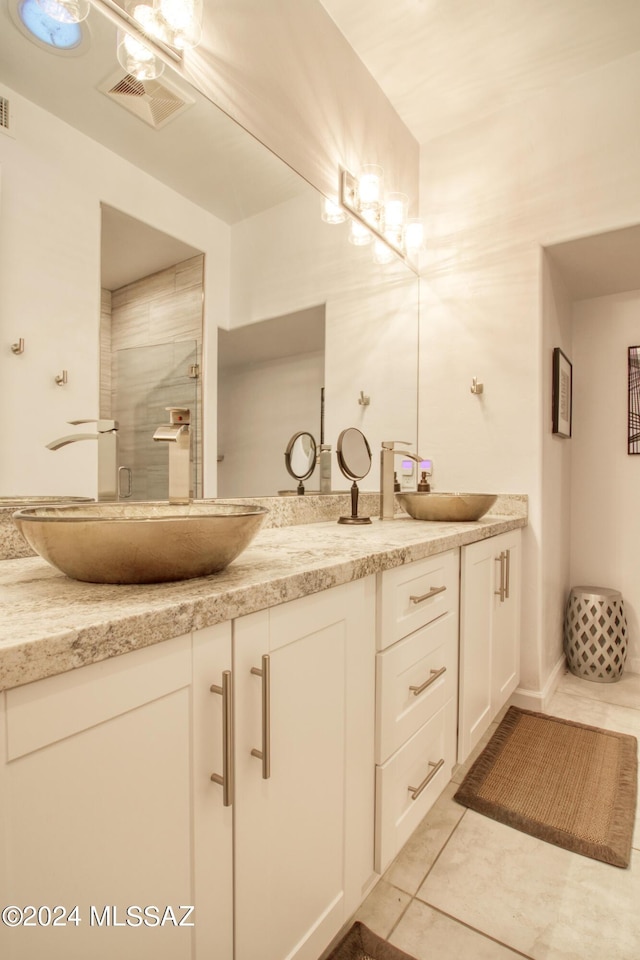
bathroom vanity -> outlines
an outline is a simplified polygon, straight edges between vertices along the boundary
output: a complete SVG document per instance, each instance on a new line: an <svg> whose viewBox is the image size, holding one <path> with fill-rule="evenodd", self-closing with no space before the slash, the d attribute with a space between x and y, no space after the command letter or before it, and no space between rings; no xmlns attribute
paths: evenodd
<svg viewBox="0 0 640 960"><path fill-rule="evenodd" d="M181 583L130 587L86 584L66 579L36 557L0 563L0 588L6 603L0 630L0 797L0 899L10 904L60 907L55 931L45 910L33 925L0 928L1 955L17 960L41 954L52 958L132 956L157 960L214 956L219 960L316 960L350 917L450 778L452 768L517 684L519 528L526 524L526 503L504 497L495 507L506 511L469 524L424 523L406 518L357 528L325 522L263 530L240 558L220 575ZM504 626L505 549L512 557L509 582L512 619ZM473 685L478 660L487 661L490 680ZM470 551L482 547L489 560L474 564ZM457 735L458 713L472 734ZM480 690L489 703L482 712ZM458 698L458 664L463 677Z"/></svg>

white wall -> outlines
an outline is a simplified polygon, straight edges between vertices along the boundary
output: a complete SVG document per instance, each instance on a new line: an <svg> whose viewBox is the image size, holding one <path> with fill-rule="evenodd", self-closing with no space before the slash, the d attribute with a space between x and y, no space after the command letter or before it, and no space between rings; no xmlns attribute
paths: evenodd
<svg viewBox="0 0 640 960"><path fill-rule="evenodd" d="M4 495L52 494L96 496L96 447L92 442L73 444L54 453L46 449L46 443L70 431L68 420L99 416L100 210L101 200L205 252L205 328L210 335L205 346L205 367L211 378L205 386L205 427L215 459L216 418L206 413L216 397L217 326L228 322L229 237L226 225L122 159L6 88L0 90L15 107L15 140L0 133L2 188L0 215L0 318L2 349L0 353L0 398L4 415L4 453L0 460L0 492ZM22 336L25 340L25 354L14 357L8 346ZM67 368L68 386L58 387L53 378ZM205 464L205 474L216 477L214 464Z"/></svg>
<svg viewBox="0 0 640 960"><path fill-rule="evenodd" d="M340 164L356 172L363 163L375 162L383 164L387 189L406 192L414 206L411 215L416 216L418 197L418 143L318 0L206 0L203 43L186 57L186 75L212 100L323 193L330 196L338 190L338 169Z"/></svg>
<svg viewBox="0 0 640 960"><path fill-rule="evenodd" d="M558 662L564 660L562 643L564 610L571 583L570 569L571 531L571 484L574 441L552 433L553 411L553 349L559 347L567 357L575 359L572 335L572 305L562 278L552 261L543 253L541 259L542 314L543 318L542 341L542 503L541 624L541 644L535 651L539 658L540 677L549 678Z"/></svg>
<svg viewBox="0 0 640 960"><path fill-rule="evenodd" d="M318 426L320 417L320 391L324 383L324 355L311 352L227 369L219 375L219 454L225 458L218 466L218 496L227 497L277 496L280 490L296 490L297 482L286 471L284 453L291 435L301 431L310 432L319 444ZM307 490L319 490L319 475L317 470L305 484Z"/></svg>
<svg viewBox="0 0 640 960"><path fill-rule="evenodd" d="M530 494L530 523L524 538L523 574L525 586L523 608L522 687L541 692L548 680L547 645L544 629L559 616L543 610L545 572L556 538L543 524L543 512L551 506L552 489L543 493L543 440L551 429L543 402L549 348L543 349L543 313L540 245L640 222L640 139L637 122L640 56L633 55L554 88L529 101L505 109L442 138L421 145L421 213L426 222L428 252L425 261L421 312L419 433L421 451L435 460L435 488L517 491ZM483 398L472 397L468 389L474 374L486 384Z"/></svg>
<svg viewBox="0 0 640 960"><path fill-rule="evenodd" d="M232 227L232 327L325 304L325 442L335 448L340 431L351 426L362 430L369 442L373 455L372 472L360 483L363 490L379 490L379 453L382 440L407 440L414 448L417 438L417 383L419 284L414 272L396 259L386 266L373 263L370 247L356 248L348 242L348 224L329 225L321 221L319 197L315 190ZM351 484L339 472L334 455L332 469L332 488L347 489ZM366 406L359 404L361 390L372 401ZM296 430L309 429L302 421Z"/></svg>
<svg viewBox="0 0 640 960"><path fill-rule="evenodd" d="M573 358L574 382L571 503L571 583L613 587L622 591L629 629L630 643L626 668L640 673L640 583L638 577L638 545L640 541L640 457L627 454L627 347L640 344L640 291L575 302L573 313Z"/></svg>

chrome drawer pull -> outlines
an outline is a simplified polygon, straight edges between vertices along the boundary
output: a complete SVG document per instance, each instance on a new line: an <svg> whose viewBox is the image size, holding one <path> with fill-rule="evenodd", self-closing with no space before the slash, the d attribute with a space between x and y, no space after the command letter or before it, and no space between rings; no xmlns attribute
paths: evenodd
<svg viewBox="0 0 640 960"><path fill-rule="evenodd" d="M436 763L429 761L428 764L431 769L425 778L418 787L409 786L408 789L411 793L411 799L416 800L441 768L444 764L444 757Z"/></svg>
<svg viewBox="0 0 640 960"><path fill-rule="evenodd" d="M409 689L415 696L419 695L427 688L446 672L446 666L444 666L437 670L432 669L430 672L431 676L419 686L410 685Z"/></svg>
<svg viewBox="0 0 640 960"><path fill-rule="evenodd" d="M262 668L251 667L251 674L260 677L262 681L262 746L261 751L255 748L251 750L251 755L262 761L262 779L269 779L271 774L270 769L270 756L271 748L270 739L271 735L270 720L270 655L262 655Z"/></svg>
<svg viewBox="0 0 640 960"><path fill-rule="evenodd" d="M424 601L438 594L444 592L447 588L445 584L443 586L432 588L425 594L421 596L415 596L411 594L409 598L411 602L416 604Z"/></svg>
<svg viewBox="0 0 640 960"><path fill-rule="evenodd" d="M223 776L215 773L211 774L211 780L223 787L223 806L231 806L233 802L233 765L232 761L233 751L232 704L231 672L227 670L222 673L222 686L213 684L210 688L211 692L221 695L223 705L222 709L223 723L222 729L223 741Z"/></svg>

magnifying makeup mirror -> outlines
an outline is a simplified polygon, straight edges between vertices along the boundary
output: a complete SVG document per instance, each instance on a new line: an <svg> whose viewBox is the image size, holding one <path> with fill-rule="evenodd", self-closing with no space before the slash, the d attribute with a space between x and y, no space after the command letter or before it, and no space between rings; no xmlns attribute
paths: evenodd
<svg viewBox="0 0 640 960"><path fill-rule="evenodd" d="M356 428L347 428L341 432L337 444L337 458L340 469L344 476L353 481L351 489L351 516L339 518L338 523L353 524L371 524L371 517L358 517L358 504L359 490L357 481L363 479L370 471L372 460L369 444L362 432Z"/></svg>
<svg viewBox="0 0 640 960"><path fill-rule="evenodd" d="M309 478L313 472L316 464L316 443L312 435L307 432L298 432L291 437L285 451L285 464L288 472L293 478L298 480L297 495L304 495L305 491L303 481Z"/></svg>

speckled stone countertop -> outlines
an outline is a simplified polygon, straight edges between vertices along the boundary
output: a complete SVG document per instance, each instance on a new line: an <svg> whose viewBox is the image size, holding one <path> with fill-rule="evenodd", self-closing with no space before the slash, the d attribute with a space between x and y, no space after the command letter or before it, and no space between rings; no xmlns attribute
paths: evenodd
<svg viewBox="0 0 640 960"><path fill-rule="evenodd" d="M504 498L480 521L469 523L420 522L404 516L388 522L374 519L371 525L354 527L330 521L267 528L262 530L247 550L223 572L204 578L174 583L129 586L81 583L67 578L37 556L0 562L0 690L8 689L124 653L297 598L526 525L526 497Z"/></svg>

